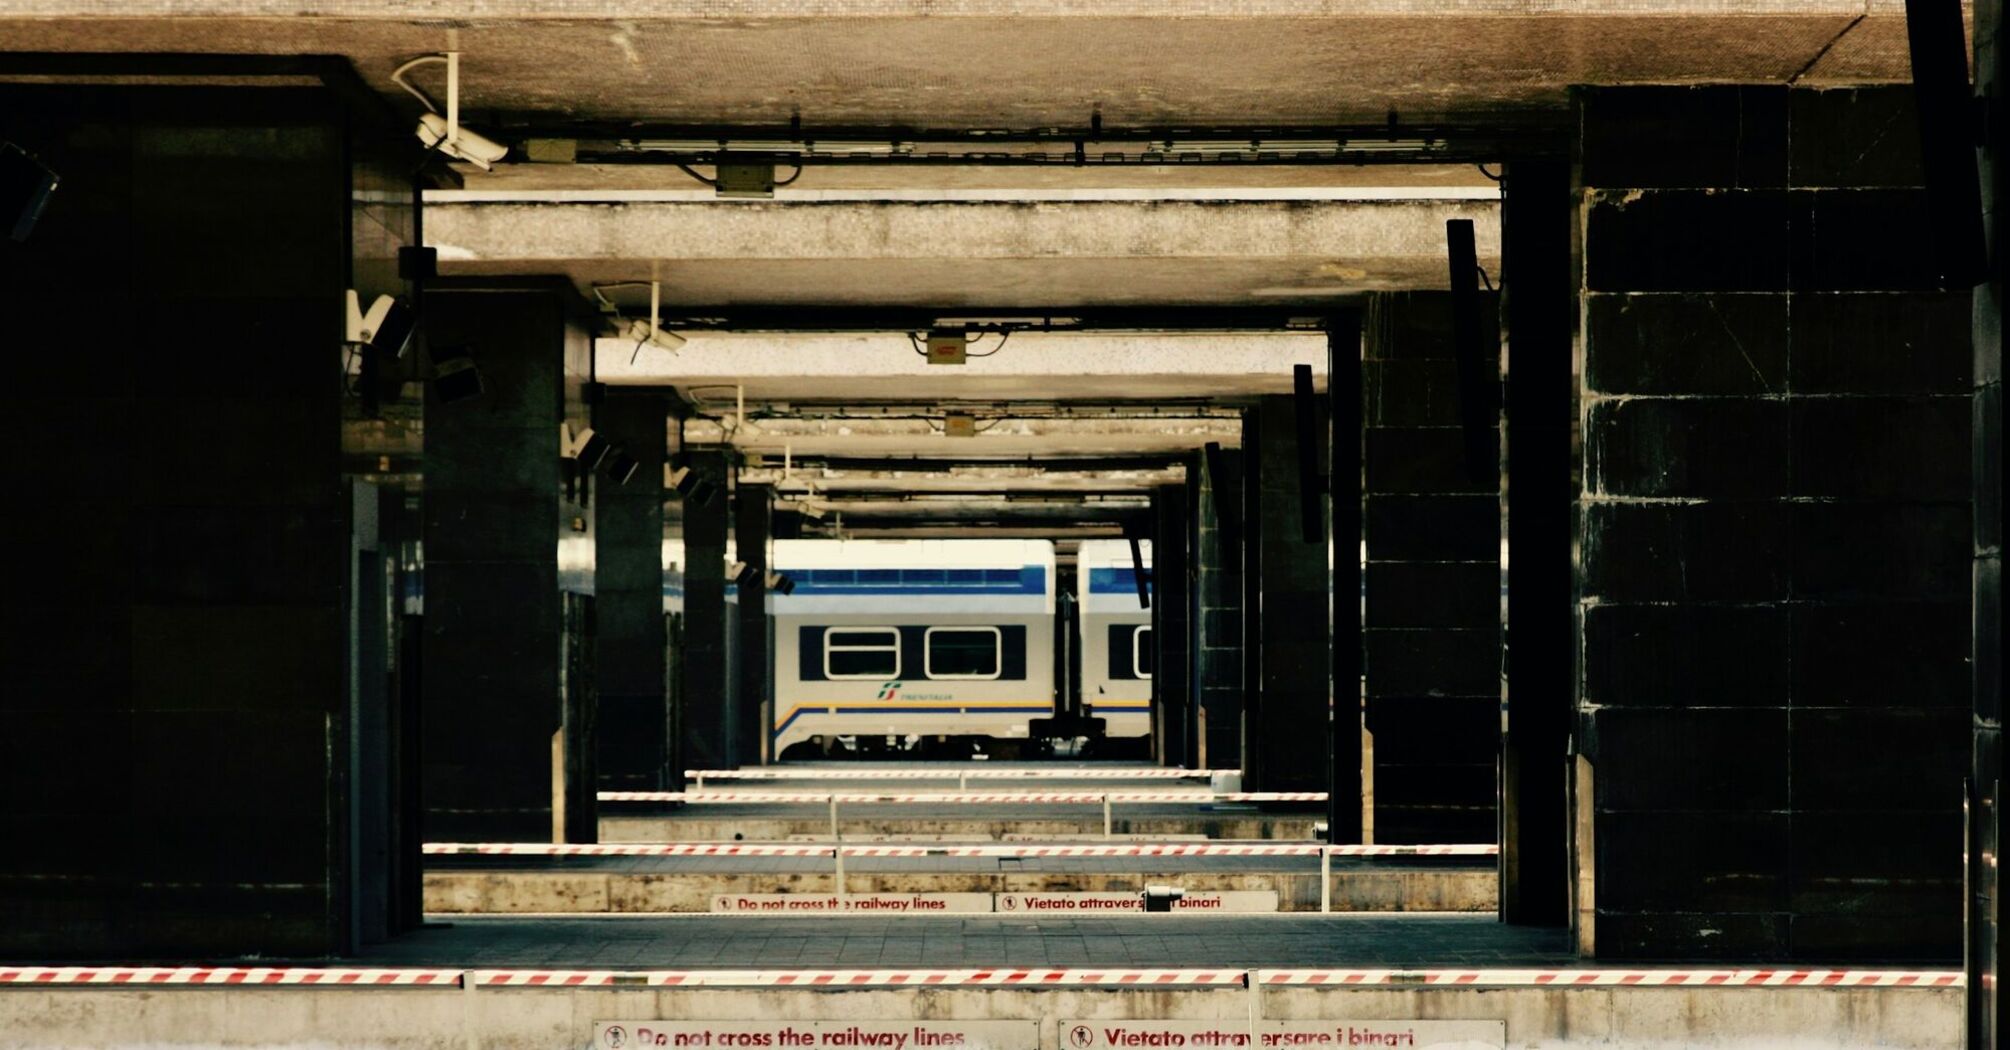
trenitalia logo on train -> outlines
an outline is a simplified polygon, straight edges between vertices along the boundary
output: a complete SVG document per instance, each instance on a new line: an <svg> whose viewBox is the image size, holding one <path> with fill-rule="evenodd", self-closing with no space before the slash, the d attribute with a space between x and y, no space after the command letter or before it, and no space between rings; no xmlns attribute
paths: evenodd
<svg viewBox="0 0 2010 1050"><path fill-rule="evenodd" d="M1152 649L1149 610L1141 606L1128 543L1092 540L1061 547L1047 541L931 540L907 541L797 540L775 542L774 564L797 582L792 595L770 594L775 630L772 753L784 759L891 755L1029 757L1051 752L1055 737L1091 736L1091 749L1111 754L1142 745L1149 730Z"/></svg>

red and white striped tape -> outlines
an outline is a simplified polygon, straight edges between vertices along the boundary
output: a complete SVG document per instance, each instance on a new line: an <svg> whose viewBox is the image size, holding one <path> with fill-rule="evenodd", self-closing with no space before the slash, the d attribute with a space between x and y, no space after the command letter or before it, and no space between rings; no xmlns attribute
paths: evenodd
<svg viewBox="0 0 2010 1050"><path fill-rule="evenodd" d="M1657 987L1680 986L1750 987L1961 987L1965 976L1958 971L1799 970L1559 969L1445 969L1399 970L1351 969L1343 970L1258 970L1258 981L1264 985L1360 986L1472 986Z"/></svg>
<svg viewBox="0 0 2010 1050"><path fill-rule="evenodd" d="M423 851L431 855L616 856L830 856L835 849L850 857L1110 857L1135 856L1317 856L1323 851L1335 856L1497 856L1498 846L1490 844L1383 845L1323 845L1315 843L1209 843L1047 844L854 844L682 843L668 844L428 843Z"/></svg>
<svg viewBox="0 0 2010 1050"><path fill-rule="evenodd" d="M781 843L683 843L661 844L637 843L573 844L537 843L465 843L444 842L424 844L423 853L431 855L603 856L746 856L769 857L829 857L834 849L832 845Z"/></svg>
<svg viewBox="0 0 2010 1050"><path fill-rule="evenodd" d="M199 967L0 967L0 987L192 986L219 987L553 987L816 987L981 986L1032 987L1246 987L1252 972L1238 969L956 969L627 971L532 969L414 969ZM1291 969L1253 971L1260 986L1369 987L1699 987L1820 989L1841 988L1952 989L1966 985L1960 971L1769 969L1723 970L1653 969Z"/></svg>
<svg viewBox="0 0 2010 1050"><path fill-rule="evenodd" d="M1319 844L1293 843L1237 843L1007 844L968 845L864 844L841 846L847 857L1094 857L1251 856L1297 856L1316 857L1323 847Z"/></svg>
<svg viewBox="0 0 2010 1050"><path fill-rule="evenodd" d="M1036 779L1073 780L1153 780L1210 779L1216 773L1238 772L1233 770L1193 770L1159 767L1120 768L980 768L905 769L848 768L844 769L796 768L766 768L731 770L685 770L685 778L695 780L730 780L770 782L832 780L931 780L954 779L987 780Z"/></svg>
<svg viewBox="0 0 2010 1050"><path fill-rule="evenodd" d="M698 843L648 844L456 843L427 843L423 848L427 855L567 856L665 856L829 857L837 850L848 857L1024 857L1319 856L1323 851L1335 856L1494 856L1499 847L1489 844L1381 845L1325 845L1317 843L1249 842L1078 844L1000 843L996 844L892 844Z"/></svg>
<svg viewBox="0 0 2010 1050"><path fill-rule="evenodd" d="M266 968L251 967L0 967L0 986L40 985L63 986L86 985L143 985L166 986L194 985L418 987L460 986L464 971L455 969Z"/></svg>
<svg viewBox="0 0 2010 1050"><path fill-rule="evenodd" d="M1088 986L1247 986L1247 971L1230 969L977 969L876 970L646 971L632 973L568 970L472 970L470 980L480 987L557 987L637 985L693 987L820 987L995 986L1083 987Z"/></svg>
<svg viewBox="0 0 2010 1050"><path fill-rule="evenodd" d="M677 802L693 804L804 803L933 804L1075 804L1127 803L1324 802L1329 796L1323 792L1245 792L1217 793L1199 790L1172 791L984 792L952 791L900 793L773 791L716 791L670 792L648 791L606 791L598 793L599 802Z"/></svg>

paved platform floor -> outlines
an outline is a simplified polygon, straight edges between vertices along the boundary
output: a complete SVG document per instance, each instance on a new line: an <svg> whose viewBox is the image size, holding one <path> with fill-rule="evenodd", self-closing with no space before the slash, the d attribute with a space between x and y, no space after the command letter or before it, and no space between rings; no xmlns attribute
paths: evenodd
<svg viewBox="0 0 2010 1050"><path fill-rule="evenodd" d="M442 924L367 950L363 958L370 965L583 968L821 968L1029 966L1034 967L1137 967L1554 966L1575 964L1566 931L1505 926L1490 916L1207 916L1141 915L1085 917L850 917L693 915L652 917L434 917Z"/></svg>

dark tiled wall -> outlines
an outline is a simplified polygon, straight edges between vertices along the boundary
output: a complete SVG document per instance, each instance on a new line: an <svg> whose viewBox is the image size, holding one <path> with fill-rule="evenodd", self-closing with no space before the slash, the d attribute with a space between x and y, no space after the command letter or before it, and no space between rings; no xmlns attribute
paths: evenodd
<svg viewBox="0 0 2010 1050"><path fill-rule="evenodd" d="M1723 87L1586 90L1580 97L1582 320L1581 682L1576 747L1594 766L1593 836L1578 853L1596 869L1594 946L1598 956L1850 960L1950 958L1960 955L1961 783L1967 745L1969 572L1969 296L1932 292L1910 96L1902 88L1829 91Z"/></svg>
<svg viewBox="0 0 2010 1050"><path fill-rule="evenodd" d="M1204 457L1198 465L1195 507L1196 563L1194 689L1200 707L1197 727L1200 764L1214 768L1238 768L1241 760L1242 676L1242 562L1241 558L1242 478L1240 454L1228 449L1215 457Z"/></svg>
<svg viewBox="0 0 2010 1050"><path fill-rule="evenodd" d="M480 367L487 391L478 399L443 405L429 395L425 454L424 797L426 834L430 841L550 841L553 833L553 736L563 722L561 662L565 626L560 587L562 465L557 446L565 404L566 301L555 290L457 286L428 289L425 320L429 348L467 346Z"/></svg>
<svg viewBox="0 0 2010 1050"><path fill-rule="evenodd" d="M1244 636L1252 641L1244 650L1244 785L1262 791L1319 791L1328 789L1330 646L1328 549L1322 529L1307 543L1302 515L1300 455L1321 456L1320 445L1300 448L1294 398L1268 395L1244 416L1244 501L1249 524L1244 530ZM1323 419L1314 429L1323 435Z"/></svg>
<svg viewBox="0 0 2010 1050"><path fill-rule="evenodd" d="M687 453L691 469L710 480L717 492L708 504L682 503L683 583L683 645L679 655L680 737L679 769L733 768L736 763L735 735L738 721L733 702L736 684L731 673L733 632L729 630L724 568L730 504L725 454L713 448Z"/></svg>
<svg viewBox="0 0 2010 1050"><path fill-rule="evenodd" d="M346 946L349 914L332 814L346 803L335 755L344 754L346 506L340 466L340 316L349 274L345 115L321 90L102 89L10 86L0 90L8 137L41 155L64 181L27 244L0 241L0 310L7 349L6 401L9 580L0 637L0 956L41 958L325 954Z"/></svg>
<svg viewBox="0 0 2010 1050"><path fill-rule="evenodd" d="M627 450L639 467L628 485L602 485L595 499L597 556L595 574L598 717L598 769L601 786L610 790L668 790L675 782L670 773L671 746L666 698L667 641L664 614L664 500L662 480L666 446L666 401L658 396L623 396L616 393L598 407L597 430Z"/></svg>
<svg viewBox="0 0 2010 1050"><path fill-rule="evenodd" d="M1364 531L1367 553L1364 631L1366 722L1373 746L1374 841L1387 843L1491 842L1496 840L1495 760L1499 733L1500 513L1497 482L1474 480L1467 470L1448 292L1379 296L1371 303L1364 335ZM1482 330L1495 331L1496 302L1488 295Z"/></svg>

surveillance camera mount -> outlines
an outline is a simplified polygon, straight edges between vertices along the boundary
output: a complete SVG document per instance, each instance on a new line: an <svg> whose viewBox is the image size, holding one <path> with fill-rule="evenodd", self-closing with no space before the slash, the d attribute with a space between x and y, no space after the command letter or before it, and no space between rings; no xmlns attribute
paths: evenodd
<svg viewBox="0 0 2010 1050"><path fill-rule="evenodd" d="M509 147L491 140L461 126L459 90L459 51L448 51L415 58L400 66L392 75L392 80L421 101L429 111L421 116L416 135L426 147L475 165L485 171L492 169L493 164L507 155ZM446 105L444 115L430 97L404 79L404 74L415 66L430 62L445 62L447 69Z"/></svg>

